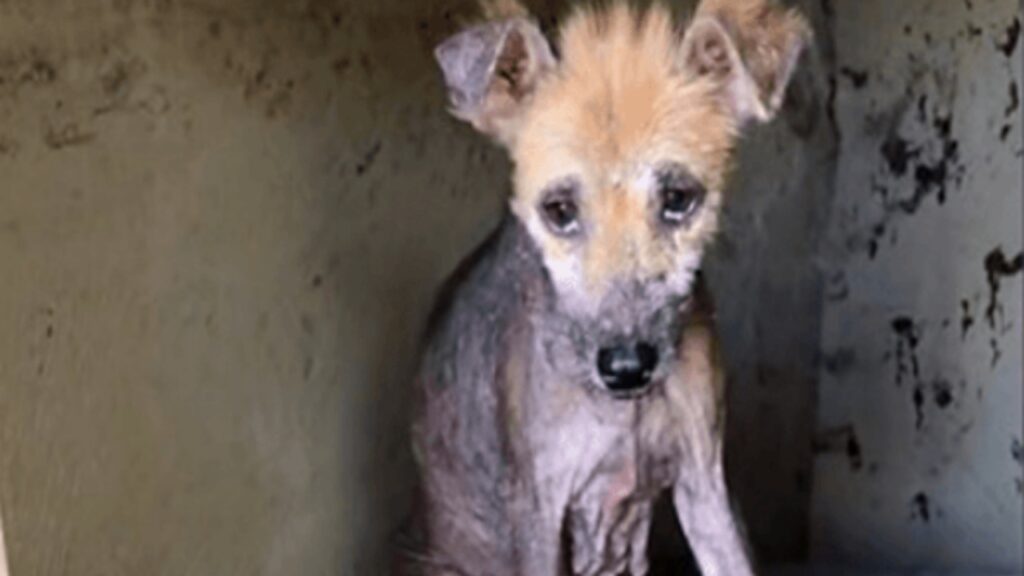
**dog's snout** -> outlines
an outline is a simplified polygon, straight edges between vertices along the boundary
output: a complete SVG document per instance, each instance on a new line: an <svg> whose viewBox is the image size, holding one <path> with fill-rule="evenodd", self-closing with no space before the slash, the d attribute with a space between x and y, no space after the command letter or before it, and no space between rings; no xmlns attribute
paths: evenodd
<svg viewBox="0 0 1024 576"><path fill-rule="evenodd" d="M656 348L649 343L640 341L602 348L598 351L597 364L599 376L607 388L614 393L626 394L637 391L645 387L650 381L655 368L658 362L658 354Z"/></svg>

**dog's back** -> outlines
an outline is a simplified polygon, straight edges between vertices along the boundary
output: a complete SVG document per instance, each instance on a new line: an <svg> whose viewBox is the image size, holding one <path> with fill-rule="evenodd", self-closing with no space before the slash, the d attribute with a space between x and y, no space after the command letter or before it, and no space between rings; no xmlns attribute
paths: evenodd
<svg viewBox="0 0 1024 576"><path fill-rule="evenodd" d="M531 289L535 288L539 262L523 232L511 216L459 267L443 287L428 325L427 345L416 381L417 405L413 441L421 482L417 513L415 545L407 555L420 574L460 574L456 564L473 566L476 574L507 574L518 553L512 533L514 503L502 487L511 484L521 463L511 452L514 432L507 405L510 384L504 376L508 363L524 361L510 356L524 350Z"/></svg>

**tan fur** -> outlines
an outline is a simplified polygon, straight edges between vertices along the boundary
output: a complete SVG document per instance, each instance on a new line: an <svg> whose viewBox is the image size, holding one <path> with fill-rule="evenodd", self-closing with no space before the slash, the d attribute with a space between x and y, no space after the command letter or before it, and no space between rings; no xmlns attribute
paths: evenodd
<svg viewBox="0 0 1024 576"><path fill-rule="evenodd" d="M579 9L561 29L562 64L557 73L540 86L511 153L516 164L514 208L527 219L548 183L567 173L582 177L581 209L593 232L582 247L548 234L539 239L552 267L561 260L578 257L572 253L580 248L587 285L596 288L635 265L638 277L664 273L677 264L675 255L700 248L716 228L716 209L738 124L715 96L713 83L687 73L680 64L680 39L667 9L656 5L643 14L621 2L603 10ZM676 161L686 166L708 189L707 203L694 224L675 231L669 239L659 238L652 224L648 190L630 190L637 172L664 161Z"/></svg>
<svg viewBox="0 0 1024 576"><path fill-rule="evenodd" d="M788 80L799 51L811 39L811 30L805 19L794 9L782 10L773 2L733 0L704 0L699 7L697 18L712 17L725 24L730 34L734 36L736 46L759 92L759 96L766 115L773 114L781 105L785 86L776 84L779 79Z"/></svg>

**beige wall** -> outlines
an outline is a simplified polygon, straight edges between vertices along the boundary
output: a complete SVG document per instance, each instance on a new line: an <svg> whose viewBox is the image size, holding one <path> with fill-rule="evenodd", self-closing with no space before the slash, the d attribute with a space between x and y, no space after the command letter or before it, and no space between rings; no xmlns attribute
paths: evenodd
<svg viewBox="0 0 1024 576"><path fill-rule="evenodd" d="M416 338L435 284L492 223L502 197L500 154L445 117L429 48L450 26L443 2L110 1L74 2L15 0L0 3L0 497L12 570L17 575L266 574L379 574L385 536L405 507L408 463L402 419Z"/></svg>

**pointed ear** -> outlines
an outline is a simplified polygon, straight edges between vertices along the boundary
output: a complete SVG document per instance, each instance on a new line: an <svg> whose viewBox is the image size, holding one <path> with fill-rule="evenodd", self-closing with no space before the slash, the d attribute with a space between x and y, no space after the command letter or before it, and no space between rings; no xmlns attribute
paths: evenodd
<svg viewBox="0 0 1024 576"><path fill-rule="evenodd" d="M443 74L452 114L470 123L478 130L508 146L514 140L521 117L543 77L554 68L555 61L549 44L535 23L526 17L516 17L480 24L469 28L449 38L436 48L435 55Z"/></svg>
<svg viewBox="0 0 1024 576"><path fill-rule="evenodd" d="M732 110L741 125L752 119L764 122L774 117L782 104L788 83L800 54L811 39L810 29L804 18L794 11L780 7L771 0L704 0L683 39L682 56L683 66L693 74L708 77L719 86L721 96Z"/></svg>

